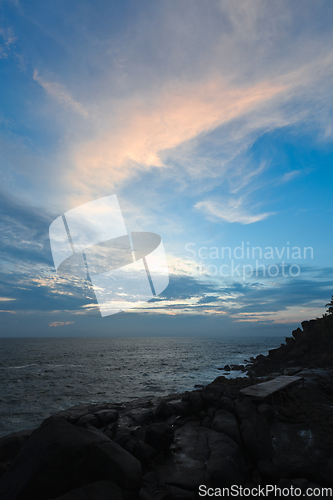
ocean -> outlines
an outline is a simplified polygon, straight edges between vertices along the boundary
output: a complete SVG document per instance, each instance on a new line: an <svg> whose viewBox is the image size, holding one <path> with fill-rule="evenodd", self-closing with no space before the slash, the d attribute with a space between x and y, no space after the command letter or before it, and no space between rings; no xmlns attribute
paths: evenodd
<svg viewBox="0 0 333 500"><path fill-rule="evenodd" d="M123 402L142 397L150 398L193 389L196 384L208 384L224 372L217 370L227 364L243 364L244 360L261 353L266 355L268 350L279 346L284 337L268 337L253 338L181 338L177 337L159 338L20 338L13 339L0 338L0 436L21 430L39 426L44 419L57 411L82 403ZM230 376L240 376L241 372L231 372Z"/></svg>

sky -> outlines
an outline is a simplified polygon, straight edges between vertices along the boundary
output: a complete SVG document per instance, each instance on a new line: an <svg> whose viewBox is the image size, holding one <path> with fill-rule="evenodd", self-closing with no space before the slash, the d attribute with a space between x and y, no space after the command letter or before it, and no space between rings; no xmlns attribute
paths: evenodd
<svg viewBox="0 0 333 500"><path fill-rule="evenodd" d="M333 113L333 5L331 1L197 0L70 0L0 1L0 234L0 337L95 336L219 336L289 335L304 320L322 316L333 292L333 267L332 263ZM129 232L154 232L162 237L169 269L169 284L165 291L140 307L102 318L90 282L55 273L49 239L49 225L60 215L83 204L116 193Z"/></svg>

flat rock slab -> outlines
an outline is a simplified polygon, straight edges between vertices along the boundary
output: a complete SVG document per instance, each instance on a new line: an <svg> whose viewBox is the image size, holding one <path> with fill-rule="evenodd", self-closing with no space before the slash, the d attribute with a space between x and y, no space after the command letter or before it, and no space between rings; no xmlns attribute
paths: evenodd
<svg viewBox="0 0 333 500"><path fill-rule="evenodd" d="M274 393L291 385L302 380L302 377L298 376L292 376L282 375L272 380L264 382L251 386L245 388L240 390L244 395L261 398L267 397Z"/></svg>

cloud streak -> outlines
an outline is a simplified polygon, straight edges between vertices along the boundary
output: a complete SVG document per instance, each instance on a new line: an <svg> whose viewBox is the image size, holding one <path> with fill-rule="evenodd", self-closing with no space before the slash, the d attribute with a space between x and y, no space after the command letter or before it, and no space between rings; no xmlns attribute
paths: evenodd
<svg viewBox="0 0 333 500"><path fill-rule="evenodd" d="M225 202L220 202L208 200L197 203L194 207L206 214L208 218L221 220L227 222L232 223L251 224L265 219L274 213L252 214L247 211L244 205L242 197L238 198L230 199Z"/></svg>
<svg viewBox="0 0 333 500"><path fill-rule="evenodd" d="M41 85L48 95L62 105L71 109L85 118L87 118L89 114L85 107L74 99L66 89L64 86L59 83L55 82L51 82L46 80L40 76L37 70L34 70L33 79L40 85Z"/></svg>
<svg viewBox="0 0 333 500"><path fill-rule="evenodd" d="M74 322L72 321L69 321L65 322L53 322L48 325L51 327L57 327L64 326L72 324L74 324Z"/></svg>

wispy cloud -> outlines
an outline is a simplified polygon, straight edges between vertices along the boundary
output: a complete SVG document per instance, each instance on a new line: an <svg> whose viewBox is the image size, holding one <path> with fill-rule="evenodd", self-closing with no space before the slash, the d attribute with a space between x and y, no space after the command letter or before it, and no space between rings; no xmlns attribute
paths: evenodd
<svg viewBox="0 0 333 500"><path fill-rule="evenodd" d="M272 213L254 214L251 213L245 208L242 197L230 199L224 202L220 202L208 200L196 203L193 207L204 212L209 218L218 219L231 223L251 224L267 218L268 216L273 215Z"/></svg>
<svg viewBox="0 0 333 500"><path fill-rule="evenodd" d="M0 58L6 59L8 56L8 50L10 50L10 45L11 45L16 41L16 37L15 37L11 28L7 27L8 28L0 28L0 36L3 40L4 41L3 45L0 45Z"/></svg>
<svg viewBox="0 0 333 500"><path fill-rule="evenodd" d="M58 102L62 105L70 108L81 115L86 118L88 117L88 112L83 105L76 101L62 84L55 82L51 82L46 80L39 75L37 70L34 69L33 78L37 83L43 87L47 94Z"/></svg>
<svg viewBox="0 0 333 500"><path fill-rule="evenodd" d="M297 177L303 172L300 170L293 170L295 171L288 172L284 174L281 180L281 182L285 183L290 181L296 177Z"/></svg>
<svg viewBox="0 0 333 500"><path fill-rule="evenodd" d="M51 327L57 327L69 325L75 323L72 321L69 321L65 322L53 322L48 325Z"/></svg>
<svg viewBox="0 0 333 500"><path fill-rule="evenodd" d="M103 178L104 187L112 188L137 172L155 167L166 167L160 155L163 151L170 150L246 113L260 104L269 100L286 89L286 85L263 82L253 86L232 87L221 77L194 84L185 83L170 86L152 99L148 106L139 101L130 99L116 114L121 117L111 130L101 132L97 138L82 144L74 149L75 170L70 174L70 181L84 189L100 188L99 178Z"/></svg>

